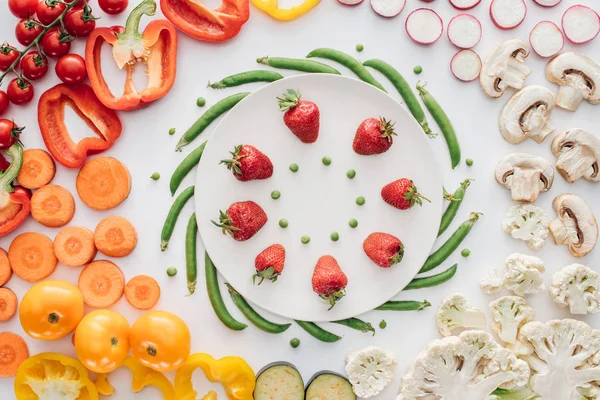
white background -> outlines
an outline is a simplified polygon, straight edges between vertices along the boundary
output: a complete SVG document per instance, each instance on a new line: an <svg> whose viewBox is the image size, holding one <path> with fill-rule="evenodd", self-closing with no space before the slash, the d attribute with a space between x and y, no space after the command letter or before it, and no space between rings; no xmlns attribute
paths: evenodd
<svg viewBox="0 0 600 400"><path fill-rule="evenodd" d="M294 363L307 381L318 370L329 369L342 373L345 353L371 344L395 351L398 359L397 378L379 399L394 399L401 376L424 344L437 336L434 320L435 308L444 297L455 292L463 292L472 303L485 310L491 298L480 293L477 283L487 269L501 266L506 256L516 251L532 254L525 246L503 233L500 223L511 202L509 191L498 186L493 179L493 170L498 160L513 151L533 152L554 161L549 148L551 138L541 145L530 141L517 146L506 143L498 132L497 117L510 93L496 100L486 98L476 82L465 84L454 79L449 71L449 60L456 51L445 37L428 48L410 42L404 30L404 20L410 11L428 4L410 0L400 16L387 21L375 15L366 3L356 7L344 7L331 0L326 0L310 14L294 22L279 24L253 8L251 18L237 38L224 44L200 43L181 34L178 58L178 78L171 92L162 100L143 110L121 114L123 134L112 149L103 154L117 157L129 166L134 184L129 199L116 209L94 213L76 198L77 212L72 223L93 229L99 220L110 215L126 216L138 229L139 243L135 252L127 258L115 260L128 278L141 273L153 275L161 283L162 296L157 308L174 311L185 319L193 333L193 352L207 352L216 357L235 355L244 357L256 371L272 361L284 360ZM172 201L167 180L184 155L173 151L179 136L203 112L194 104L197 96L205 96L210 106L226 95L252 87L218 91L205 89L206 81L219 79L230 74L256 68L255 58L267 55L301 57L316 47L331 47L345 51L362 59L381 58L396 66L413 85L419 79L428 81L428 88L443 106L454 123L465 157L473 158L476 164L470 169L463 164L452 172L445 143L441 137L431 142L443 172L445 186L452 191L467 177L475 179L455 223L442 239L446 238L473 210L485 213L464 245L473 251L469 259L454 254L444 266L459 261L459 271L452 281L437 288L402 293L398 299L430 300L435 306L420 313L371 312L360 317L376 325L384 318L389 326L374 337L336 325L323 326L345 338L334 344L319 343L295 325L282 335L270 335L251 327L242 332L231 332L221 324L210 307L200 273L197 294L185 297L184 233L186 221L193 209L191 201L182 214L168 252L161 253L159 247L161 226ZM503 32L492 25L488 13L489 0L485 0L471 12L481 19L484 31L483 41L474 49L484 57L501 41L516 37L526 39L532 27L544 18L559 22L562 12L576 0L565 0L554 9L544 9L527 0L528 16L519 29ZM600 217L600 186L581 181L569 186L558 174L551 192L540 195L538 203L552 218L551 200L559 194L570 190L584 197ZM558 132L578 126L600 135L599 107L584 103L575 114L555 109L552 120ZM43 147L37 126L35 101L27 107L11 107L8 116L27 128L22 139L28 147ZM557 247L550 240L537 255L547 262L546 283L557 269L576 260L569 255L566 247ZM541 320L568 316L567 312L556 307L545 293L528 298ZM118 372L114 379L118 392L116 399L157 399L161 397L152 388L134 396L129 390L130 373ZM75 355L69 337L48 344L26 338L32 354L44 351L57 351ZM545 61L532 54L526 63L534 70L527 84L541 84L556 90L544 77ZM14 43L13 30L16 19L7 12L6 0L2 0L0 37ZM54 183L62 185L75 194L75 171L59 167ZM580 46L567 45L564 49L580 51L600 62L600 41L598 37L594 42ZM444 0L438 0L429 5L440 13L445 22L458 13ZM78 270L60 265L51 278L77 282ZM39 231L53 238L57 230L42 227L31 219L16 232ZM141 313L134 310L123 299L113 308L134 321ZM20 298L31 285L15 277L8 284ZM1 378L0 392L2 399L13 399L11 379ZM36 98L58 80L50 75L36 85ZM0 329L25 335L15 318L1 325ZM580 261L599 271L600 250ZM215 387L197 375L196 384L201 394ZM115 18L104 17L99 23L108 26L125 20L125 14ZM70 117L70 125L75 136L88 134ZM180 269L176 278L168 278L164 272L171 265ZM287 342L297 336L302 342L298 349L292 349ZM417 78L411 71L416 64L423 66L424 73ZM15 234L0 239L0 247L7 248ZM357 54L353 48L358 41L366 45L363 53ZM242 318L224 293L225 300L234 316ZM600 328L599 316L586 318L595 328ZM155 170L162 174L161 180L154 182L148 178ZM181 187L193 184L195 175L191 173ZM84 44L80 40L72 49L81 53ZM391 94L394 90L382 77L378 76ZM170 137L167 130L177 127L177 135ZM123 75L110 73L113 83ZM598 9L597 2L580 0ZM345 75L350 72L336 65Z"/></svg>

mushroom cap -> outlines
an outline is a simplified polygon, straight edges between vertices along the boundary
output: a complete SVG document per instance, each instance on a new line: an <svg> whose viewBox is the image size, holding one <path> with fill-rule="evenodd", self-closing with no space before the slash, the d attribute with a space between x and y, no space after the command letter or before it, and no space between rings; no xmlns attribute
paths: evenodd
<svg viewBox="0 0 600 400"><path fill-rule="evenodd" d="M535 171L539 171L540 175L541 191L548 191L552 186L554 178L554 170L551 164L545 159L536 155L528 153L511 153L502 159L497 165L495 172L495 179L500 185L507 188L511 188L512 179L510 179L513 175L515 169L525 169Z"/></svg>
<svg viewBox="0 0 600 400"><path fill-rule="evenodd" d="M521 63L530 54L530 45L526 42L520 39L511 39L502 43L495 48L485 61L482 67L480 75L480 84L484 92L489 96L494 98L501 97L507 87L502 82L500 74L502 73L501 68L506 66L509 60L513 58ZM529 69L529 73L525 74L527 76L531 72Z"/></svg>
<svg viewBox="0 0 600 400"><path fill-rule="evenodd" d="M567 241L570 253L577 257L581 257L592 251L596 244L598 239L598 226L593 212L583 198L570 193L566 193L560 195L555 198L552 204L553 208L557 214L561 224L566 227ZM551 231L554 236L556 222L552 221L550 225Z"/></svg>
<svg viewBox="0 0 600 400"><path fill-rule="evenodd" d="M557 164L557 169L566 180L570 182L574 181L564 169L559 166L563 163L581 163L582 158L585 157L595 161L583 176L586 179L593 182L600 182L600 140L597 136L579 128L574 128L559 134L553 139L551 147L552 152L559 160ZM570 156L568 154L573 151L577 151L577 154Z"/></svg>
<svg viewBox="0 0 600 400"><path fill-rule="evenodd" d="M566 52L558 55L549 61L546 67L546 76L548 80L559 85L569 85L568 76L574 74L578 75L583 78L587 87L591 91L586 100L592 104L600 104L600 66L591 59L581 54L573 52Z"/></svg>
<svg viewBox="0 0 600 400"><path fill-rule="evenodd" d="M534 118L542 119L542 123L537 127L542 130L545 126L555 105L555 98L553 93L545 87L537 85L529 85L518 91L511 97L503 108L499 116L499 125L500 131L506 141L513 144L519 144L532 135L535 141L541 142L548 134L552 132L552 128L547 128L543 135L535 134L530 131L531 127L524 126L524 120Z"/></svg>

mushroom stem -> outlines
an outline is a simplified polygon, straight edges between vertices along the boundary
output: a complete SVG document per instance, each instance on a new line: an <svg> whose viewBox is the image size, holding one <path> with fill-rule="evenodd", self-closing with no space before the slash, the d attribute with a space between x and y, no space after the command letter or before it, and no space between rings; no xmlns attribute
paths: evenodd
<svg viewBox="0 0 600 400"><path fill-rule="evenodd" d="M569 111L575 111L584 100L586 91L589 90L586 85L584 78L578 75L568 75L566 78L567 84L559 87L556 102L558 106Z"/></svg>
<svg viewBox="0 0 600 400"><path fill-rule="evenodd" d="M511 188L511 196L513 201L517 201L534 202L537 198L541 190L542 182L540 178L540 172L533 169L520 169L515 171L512 181Z"/></svg>
<svg viewBox="0 0 600 400"><path fill-rule="evenodd" d="M531 68L524 64L522 60L520 60L513 58L509 58L507 61L506 70L501 79L503 80L505 85L518 89L522 88L525 80L532 72Z"/></svg>
<svg viewBox="0 0 600 400"><path fill-rule="evenodd" d="M585 154L579 147L570 149L571 150L560 155L557 162L556 167L559 173L569 182L574 182L580 178L593 173L593 165L596 161L593 157L593 155L589 156Z"/></svg>
<svg viewBox="0 0 600 400"><path fill-rule="evenodd" d="M568 235L567 230L565 226L560 218L556 218L550 222L548 227L554 239L555 244L559 245L563 244L568 243Z"/></svg>

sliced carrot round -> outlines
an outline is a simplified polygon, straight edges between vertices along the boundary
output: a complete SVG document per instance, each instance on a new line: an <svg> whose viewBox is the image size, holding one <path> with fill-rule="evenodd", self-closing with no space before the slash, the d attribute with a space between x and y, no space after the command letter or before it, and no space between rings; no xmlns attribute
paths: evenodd
<svg viewBox="0 0 600 400"><path fill-rule="evenodd" d="M76 188L80 198L86 205L93 209L102 210L113 208L122 203L129 195L131 188L131 177L127 168L119 160L109 157L99 157L87 161L85 165L80 170L76 180Z"/></svg>
<svg viewBox="0 0 600 400"><path fill-rule="evenodd" d="M54 177L56 172L56 167L53 159L46 150L38 149L29 149L23 152L23 165L17 177L18 183L22 186L29 189L38 189L50 183Z"/></svg>
<svg viewBox="0 0 600 400"><path fill-rule="evenodd" d="M13 317L17 311L18 301L16 294L9 288L0 288L0 322L7 321Z"/></svg>
<svg viewBox="0 0 600 400"><path fill-rule="evenodd" d="M97 249L104 254L111 257L123 257L129 255L135 248L137 244L137 233L133 225L127 219L116 216L111 216L100 221L94 232L94 242Z"/></svg>
<svg viewBox="0 0 600 400"><path fill-rule="evenodd" d="M65 225L71 221L75 212L75 203L73 197L69 191L61 186L55 185L47 185L35 191L31 199L31 214L34 219L41 224L48 227L60 227Z"/></svg>
<svg viewBox="0 0 600 400"><path fill-rule="evenodd" d="M71 226L62 229L56 236L54 240L54 252L59 261L68 266L79 267L89 263L96 257L97 250L94 244L94 239L92 231L87 228L78 226Z"/></svg>
<svg viewBox="0 0 600 400"><path fill-rule="evenodd" d="M58 261L54 253L54 249L52 241L46 236L39 233L31 232L26 232L16 237L10 245L8 252L8 257L10 265L15 275L29 282L35 282L44 279L53 273L56 268Z"/></svg>
<svg viewBox="0 0 600 400"><path fill-rule="evenodd" d="M20 365L24 361L29 357L29 351L27 345L21 336L10 332L0 332L0 377L4 377L15 376Z"/></svg>
<svg viewBox="0 0 600 400"><path fill-rule="evenodd" d="M9 261L7 252L4 249L0 248L0 286L4 286L11 278L13 273Z"/></svg>
<svg viewBox="0 0 600 400"><path fill-rule="evenodd" d="M87 305L97 308L106 308L116 303L122 297L125 284L124 276L120 268L110 261L101 260L95 261L87 265L81 272L78 283L79 288Z"/></svg>
<svg viewBox="0 0 600 400"><path fill-rule="evenodd" d="M125 296L128 302L135 308L141 310L147 310L155 306L160 297L160 286L154 278L146 275L138 275L129 280L125 288Z"/></svg>

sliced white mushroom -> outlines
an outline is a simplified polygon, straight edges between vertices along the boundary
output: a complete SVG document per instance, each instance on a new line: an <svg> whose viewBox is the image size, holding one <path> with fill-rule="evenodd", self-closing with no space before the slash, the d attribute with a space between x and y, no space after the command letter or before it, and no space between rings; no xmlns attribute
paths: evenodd
<svg viewBox="0 0 600 400"><path fill-rule="evenodd" d="M559 55L553 58L546 66L546 78L560 86L555 103L560 107L570 111L575 111L584 99L593 104L600 104L600 66L591 59L581 54L570 52Z"/></svg>
<svg viewBox="0 0 600 400"><path fill-rule="evenodd" d="M600 157L600 138L582 129L571 129L556 136L552 143L552 152L558 158L556 166L557 170L568 182L572 183L581 178L594 182L600 182L600 173L599 169Z"/></svg>
<svg viewBox="0 0 600 400"><path fill-rule="evenodd" d="M501 185L511 190L512 201L535 202L540 192L547 192L552 186L554 178L554 169L548 161L541 157L527 153L512 153L507 156L498 163L495 172L495 179Z"/></svg>
<svg viewBox="0 0 600 400"><path fill-rule="evenodd" d="M558 217L550 222L549 229L553 237L556 244L563 244L568 246L571 254L577 257L582 257L592 251L596 244L598 239L598 226L593 212L585 201L577 195L567 193L560 195L553 200L553 207Z"/></svg>
<svg viewBox="0 0 600 400"><path fill-rule="evenodd" d="M524 88L515 93L509 100L502 110L499 117L499 125L500 131L506 141L513 144L518 144L529 138L541 143L546 137L554 131L549 122L550 117L555 105L555 99L553 93L548 89L542 86L532 85Z"/></svg>
<svg viewBox="0 0 600 400"><path fill-rule="evenodd" d="M524 41L519 39L511 39L497 46L486 60L482 68L480 79L481 86L484 92L489 96L493 98L501 97L507 87L512 87L516 89L522 89L525 79L530 75L532 71L528 66L524 64L524 59L530 54L530 45Z"/></svg>

